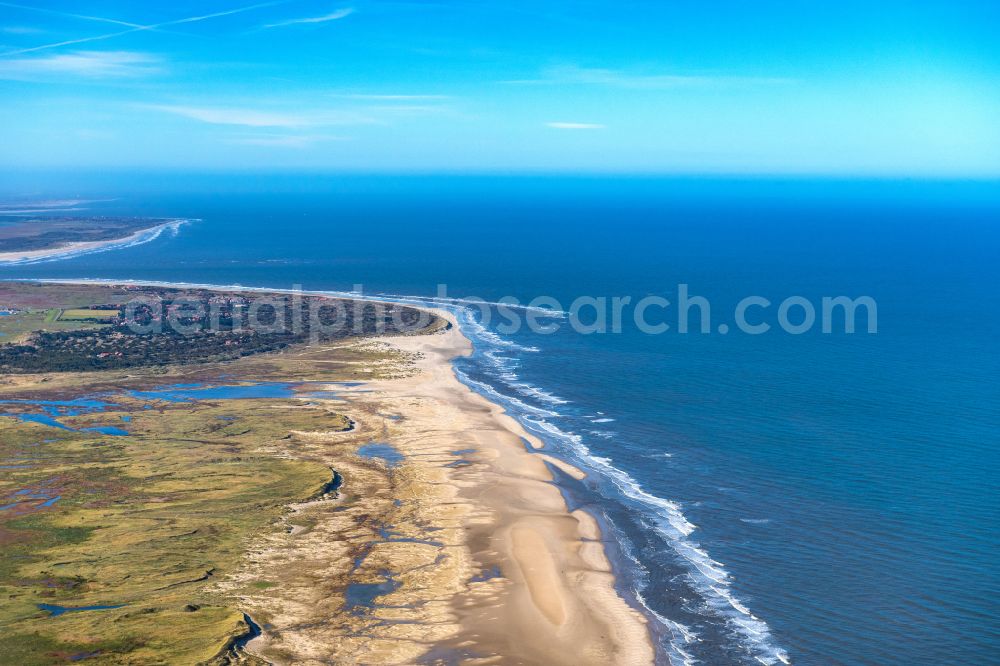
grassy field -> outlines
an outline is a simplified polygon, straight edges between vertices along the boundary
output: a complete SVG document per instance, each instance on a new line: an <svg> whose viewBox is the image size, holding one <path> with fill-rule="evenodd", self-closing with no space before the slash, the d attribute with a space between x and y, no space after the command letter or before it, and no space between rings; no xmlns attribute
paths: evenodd
<svg viewBox="0 0 1000 666"><path fill-rule="evenodd" d="M38 330L59 331L99 328L103 323L74 319L72 315L67 319L67 313L95 312L86 308L94 304L112 303L127 299L134 291L95 285L38 285L29 283L9 282L0 284L0 308L17 307L20 311L15 315L0 316L0 344L22 341L30 333Z"/></svg>
<svg viewBox="0 0 1000 666"><path fill-rule="evenodd" d="M29 309L44 310L54 308L62 309L83 308L97 304L116 303L127 299L138 291L134 288L116 287L87 284L70 284L46 285L22 282L0 282L0 307L15 305Z"/></svg>
<svg viewBox="0 0 1000 666"><path fill-rule="evenodd" d="M95 320L104 320L119 316L119 310L115 309L68 309L61 312L57 320L64 321Z"/></svg>
<svg viewBox="0 0 1000 666"><path fill-rule="evenodd" d="M37 330L58 331L65 331L98 328L106 324L93 321L83 321L78 319L66 318L63 310L56 308L23 310L15 314L0 317L0 343L8 343L21 341L29 334Z"/></svg>

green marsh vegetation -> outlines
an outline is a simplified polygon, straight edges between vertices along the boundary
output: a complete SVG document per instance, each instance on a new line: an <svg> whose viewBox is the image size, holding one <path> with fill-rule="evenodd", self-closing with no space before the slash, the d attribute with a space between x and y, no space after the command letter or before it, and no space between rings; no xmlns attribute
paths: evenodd
<svg viewBox="0 0 1000 666"><path fill-rule="evenodd" d="M260 537L280 529L288 505L318 496L332 478L331 467L298 450L292 432L333 432L350 429L351 421L325 403L296 398L173 401L128 395L127 389L144 390L166 385L288 381L334 382L405 374L406 358L371 343L343 340L312 346L297 344L230 362L210 361L187 365L182 357L169 366L120 370L7 374L0 376L0 400L61 401L94 395L107 404L101 410L53 412L40 403L0 403L0 412L52 416L64 427L0 416L0 633L0 664L56 664L85 659L90 663L128 664L219 663L248 657L230 653L231 642L248 631L236 588L218 585L237 571L249 548ZM113 302L121 290L91 287L55 295L52 288L26 285L20 300L36 308L88 308ZM275 581L253 580L241 582L248 592L266 591ZM118 437L84 429L110 426L129 432ZM41 605L66 609L57 615Z"/></svg>

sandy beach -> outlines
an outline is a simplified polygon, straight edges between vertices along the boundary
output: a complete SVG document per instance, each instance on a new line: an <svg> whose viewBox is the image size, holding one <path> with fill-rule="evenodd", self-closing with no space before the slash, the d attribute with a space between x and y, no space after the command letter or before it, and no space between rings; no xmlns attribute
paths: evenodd
<svg viewBox="0 0 1000 666"><path fill-rule="evenodd" d="M125 237L96 241L86 241L66 243L49 248L34 250L6 252L0 252L0 264L17 264L68 257L121 246L128 246L148 242L157 238L167 229L176 229L188 220L173 220L150 228L140 230Z"/></svg>
<svg viewBox="0 0 1000 666"><path fill-rule="evenodd" d="M294 506L287 530L255 548L242 575L254 579L281 579L281 585L241 600L248 613L271 626L246 649L273 663L321 664L336 655L337 663L395 663L652 664L653 652L644 617L618 596L595 519L581 510L570 512L545 463L557 464L578 478L582 473L524 445L541 446L499 407L462 385L454 375L451 359L472 349L447 312L436 312L454 324L437 334L386 338L367 343L395 347L413 363L416 370L401 378L368 382L344 390L330 408L350 417L356 426L349 433L295 432L294 444L312 456L329 454L328 462L344 476L339 498ZM378 461L344 459L341 447L375 440L393 446L404 458L395 468ZM349 602L352 589L380 593L369 614L354 613L335 591L346 587ZM323 350L315 349L314 363L325 363ZM365 499L339 506L357 493ZM365 524L382 525L372 533Z"/></svg>
<svg viewBox="0 0 1000 666"><path fill-rule="evenodd" d="M449 361L455 356L472 352L470 342L454 326L440 335L393 339L393 343L424 354L421 374L382 389L389 395L415 394L445 410L452 411L448 439L475 449L468 456L476 462L452 473L464 500L482 503L480 520L467 526L473 560L482 568L498 567L510 583L479 590L473 585L460 603L461 631L455 642L471 641L480 653L489 652L534 663L650 664L653 656L643 617L617 596L595 519L580 509L571 514L544 463L550 457L526 451L521 438L541 446L497 406L469 389L456 380ZM449 313L436 313L450 319Z"/></svg>

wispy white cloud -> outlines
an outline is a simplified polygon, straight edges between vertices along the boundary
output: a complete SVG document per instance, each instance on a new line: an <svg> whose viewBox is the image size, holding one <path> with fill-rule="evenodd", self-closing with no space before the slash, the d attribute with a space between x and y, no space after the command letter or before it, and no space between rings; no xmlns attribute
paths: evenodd
<svg viewBox="0 0 1000 666"><path fill-rule="evenodd" d="M142 28L138 28L101 35L58 42L32 47L22 48L9 51L0 54L0 57L19 55L66 46L88 43L107 39L139 31Z"/></svg>
<svg viewBox="0 0 1000 666"><path fill-rule="evenodd" d="M509 80L503 83L526 85L590 85L637 89L663 89L667 88L730 85L771 85L793 83L794 79L775 77L740 76L726 75L694 75L670 73L649 73L599 68L585 68L574 65L566 65L544 69L539 77L531 79Z"/></svg>
<svg viewBox="0 0 1000 666"><path fill-rule="evenodd" d="M121 78L147 75L161 70L161 60L148 54L125 51L81 51L77 52L40 57L0 60L0 79L28 81L63 76L85 77L93 79L102 78Z"/></svg>
<svg viewBox="0 0 1000 666"><path fill-rule="evenodd" d="M198 22L210 19L228 16L258 9L283 4L289 0L275 0L273 1L260 3L230 10L226 10L203 15L185 18L159 24L155 27L163 27L182 24Z"/></svg>
<svg viewBox="0 0 1000 666"><path fill-rule="evenodd" d="M105 141L113 139L115 137L115 133L109 130L82 128L75 131L75 135L82 140L89 141Z"/></svg>
<svg viewBox="0 0 1000 666"><path fill-rule="evenodd" d="M319 143L330 141L343 141L344 137L324 135L285 135L269 134L229 139L228 142L233 144L263 147L299 149L307 148Z"/></svg>
<svg viewBox="0 0 1000 666"><path fill-rule="evenodd" d="M343 19L355 12L354 8L343 8L334 11L328 14L316 17L311 17L292 19L264 25L262 28L267 29L294 25L309 24L316 24Z"/></svg>
<svg viewBox="0 0 1000 666"><path fill-rule="evenodd" d="M448 95L426 94L339 94L334 96L349 99L372 101L386 101L384 102L399 101L444 100L452 98Z"/></svg>
<svg viewBox="0 0 1000 666"><path fill-rule="evenodd" d="M357 112L334 109L316 109L295 113L279 111L263 110L259 108L239 106L204 106L165 104L142 104L138 108L171 114L210 124L265 128L275 128L294 129L298 128L373 124L378 122L374 118Z"/></svg>
<svg viewBox="0 0 1000 666"><path fill-rule="evenodd" d="M105 34L68 40L31 47L17 49L0 54L0 57L17 55L66 46L105 40L142 31L152 31L171 26L200 22L207 20L246 12L287 2L287 0L275 0L270 2L266 2L218 12L168 21L150 25L142 25L98 17L77 17L129 26L129 29Z"/></svg>
<svg viewBox="0 0 1000 666"><path fill-rule="evenodd" d="M111 18L80 14L39 7L30 6L7 2L0 2L0 6L22 10L67 18L112 24L135 28L140 28L145 27L140 24L133 23Z"/></svg>
<svg viewBox="0 0 1000 666"><path fill-rule="evenodd" d="M38 28L26 26L14 25L8 26L0 27L0 32L13 35L26 35L39 34L45 31Z"/></svg>
<svg viewBox="0 0 1000 666"><path fill-rule="evenodd" d="M593 130L606 128L606 125L594 123L570 122L555 121L546 123L546 126L554 129L569 130Z"/></svg>
<svg viewBox="0 0 1000 666"><path fill-rule="evenodd" d="M446 114L451 112L452 108L447 105L420 105L402 104L403 105L374 105L365 107L365 109L374 113L381 114L389 117L396 116L427 115Z"/></svg>
<svg viewBox="0 0 1000 666"><path fill-rule="evenodd" d="M310 124L306 117L282 114L252 109L225 107L201 107L178 105L143 105L143 108L173 114L211 124L248 126L253 127L278 127L293 128L302 127Z"/></svg>

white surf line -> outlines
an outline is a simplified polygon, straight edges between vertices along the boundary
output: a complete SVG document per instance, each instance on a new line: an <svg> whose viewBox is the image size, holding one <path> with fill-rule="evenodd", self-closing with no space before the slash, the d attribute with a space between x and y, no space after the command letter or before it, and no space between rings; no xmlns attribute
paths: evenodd
<svg viewBox="0 0 1000 666"><path fill-rule="evenodd" d="M506 308L534 313L536 316L558 318L568 317L569 313L562 310L552 309L527 304L499 301L490 301L474 298L442 297L420 297L386 293L380 293L381 296L393 298L419 298L430 303L438 303L472 307L488 306L498 308Z"/></svg>
<svg viewBox="0 0 1000 666"><path fill-rule="evenodd" d="M625 498L640 505L657 524L653 528L688 565L692 582L714 615L731 628L740 642L750 651L758 662L765 665L790 663L787 653L775 643L769 626L739 601L731 587L732 577L722 564L716 561L690 536L697 528L685 516L679 503L650 494L627 472L614 465L612 459L594 454L579 435L563 430L546 419L563 416L559 414L548 414L513 397L502 393L488 383L476 381L455 370L461 381L489 399L500 402L504 408L513 407L512 415L527 429L543 439L547 436L567 443L574 458L571 462L610 481ZM672 660L682 664L690 663L690 657L681 646L690 643L692 637L679 630L680 625L658 614L651 608L638 590L633 590L642 608L661 622L675 638L669 643L673 651ZM457 303L452 306L464 311L466 324L476 329L485 330L472 314L472 306ZM500 336L488 330L489 336L485 342L502 351L507 340L493 340ZM614 419L599 419L599 422L610 422ZM501 376L498 380L511 386Z"/></svg>

